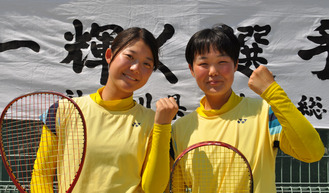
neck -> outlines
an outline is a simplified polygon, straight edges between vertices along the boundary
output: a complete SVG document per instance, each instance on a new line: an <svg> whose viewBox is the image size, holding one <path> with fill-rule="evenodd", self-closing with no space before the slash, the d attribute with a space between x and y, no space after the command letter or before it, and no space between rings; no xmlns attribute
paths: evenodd
<svg viewBox="0 0 329 193"><path fill-rule="evenodd" d="M104 87L97 89L97 92L90 95L91 98L94 102L108 110L113 111L125 111L130 109L134 107L136 103L135 102L133 99L133 96L128 97L128 98L116 100L108 100L106 101L102 99L102 92L103 92L105 87Z"/></svg>
<svg viewBox="0 0 329 193"><path fill-rule="evenodd" d="M133 93L124 93L117 91L116 92L113 88L112 90L113 87L111 87L107 85L106 85L102 93L101 94L102 100L107 101L114 100L118 100L127 98L131 96L132 96Z"/></svg>
<svg viewBox="0 0 329 193"><path fill-rule="evenodd" d="M205 110L220 109L227 102L230 97L232 93L232 91L230 88L230 92L228 92L223 95L206 95L205 98L205 104L204 106Z"/></svg>

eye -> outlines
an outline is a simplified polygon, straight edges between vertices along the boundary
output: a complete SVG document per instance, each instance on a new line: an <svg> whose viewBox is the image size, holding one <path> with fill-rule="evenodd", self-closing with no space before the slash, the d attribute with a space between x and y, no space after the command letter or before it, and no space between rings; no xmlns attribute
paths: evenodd
<svg viewBox="0 0 329 193"><path fill-rule="evenodd" d="M227 66L233 64L233 63L227 60L223 60L225 61L220 61L218 64L221 66Z"/></svg>
<svg viewBox="0 0 329 193"><path fill-rule="evenodd" d="M152 64L148 63L144 63L144 66L147 68L152 68L154 66Z"/></svg>
<svg viewBox="0 0 329 193"><path fill-rule="evenodd" d="M228 62L226 61L219 61L218 64L226 64Z"/></svg>
<svg viewBox="0 0 329 193"><path fill-rule="evenodd" d="M132 60L134 59L133 56L129 54L125 54L126 57Z"/></svg>
<svg viewBox="0 0 329 193"><path fill-rule="evenodd" d="M202 62L196 65L203 67L207 67L208 65L208 63L204 62Z"/></svg>

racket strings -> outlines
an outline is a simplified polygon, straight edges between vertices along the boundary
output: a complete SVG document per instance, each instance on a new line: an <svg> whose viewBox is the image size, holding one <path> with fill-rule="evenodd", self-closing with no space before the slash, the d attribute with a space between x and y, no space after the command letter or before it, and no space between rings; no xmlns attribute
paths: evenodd
<svg viewBox="0 0 329 193"><path fill-rule="evenodd" d="M182 157L176 164L172 172L171 187L171 192L243 192L250 192L251 186L249 169L244 160L239 154L228 148L220 146L208 145L201 146L190 151Z"/></svg>
<svg viewBox="0 0 329 193"><path fill-rule="evenodd" d="M66 192L72 183L75 177L80 165L84 151L85 135L83 118L73 103L59 95L49 94L46 93L42 94L29 95L17 100L8 108L1 126L1 134L3 150L6 155L6 160L19 184L29 193L34 188L33 192L48 192L49 188L57 192Z"/></svg>

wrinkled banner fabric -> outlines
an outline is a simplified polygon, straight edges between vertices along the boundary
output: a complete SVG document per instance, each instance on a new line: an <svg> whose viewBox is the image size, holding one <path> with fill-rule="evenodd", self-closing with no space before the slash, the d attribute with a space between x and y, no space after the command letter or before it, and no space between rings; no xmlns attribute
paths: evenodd
<svg viewBox="0 0 329 193"><path fill-rule="evenodd" d="M152 32L158 40L161 52L160 56L161 64L158 71L154 72L146 85L134 94L134 99L139 103L149 108L155 109L155 103L160 97L175 96L179 104L179 111L174 120L191 112L199 105L199 101L203 95L191 75L184 57L185 47L189 38L197 31L221 22L232 26L241 43L241 50L238 70L235 75L234 91L240 96L259 97L248 88L248 79L253 70L260 65L265 65L272 71L276 81L282 86L298 109L307 117L316 128L329 128L329 34L329 2L325 0L312 1L304 0L281 1L257 0L230 1L226 0L205 0L201 1L181 0L164 1L158 0L149 1L115 0L102 1L68 0L51 1L41 0L1 0L0 7L0 108L1 112L9 101L15 97L28 92L43 90L57 91L73 97L85 95L92 93L105 84L108 76L108 67L103 56L106 49L117 34L124 29L136 26L145 28Z"/></svg>

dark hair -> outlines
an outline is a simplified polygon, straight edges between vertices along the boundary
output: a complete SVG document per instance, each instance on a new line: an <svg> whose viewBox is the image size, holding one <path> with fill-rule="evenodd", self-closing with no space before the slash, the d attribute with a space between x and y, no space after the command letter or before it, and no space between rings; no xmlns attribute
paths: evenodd
<svg viewBox="0 0 329 193"><path fill-rule="evenodd" d="M211 47L214 49L226 54L231 57L235 64L237 64L240 51L240 45L239 41L235 35L232 28L224 24L220 24L210 28L204 29L195 33L190 39L187 45L185 52L185 57L187 62L193 70L193 65L194 57L198 54L203 54L208 52Z"/></svg>
<svg viewBox="0 0 329 193"><path fill-rule="evenodd" d="M119 52L128 46L132 45L133 44L140 40L143 40L145 44L149 46L153 56L154 62L154 69L155 71L158 67L159 63L159 50L157 42L153 34L144 28L134 27L121 31L116 37L113 41L111 47L111 48L113 55L113 60Z"/></svg>

